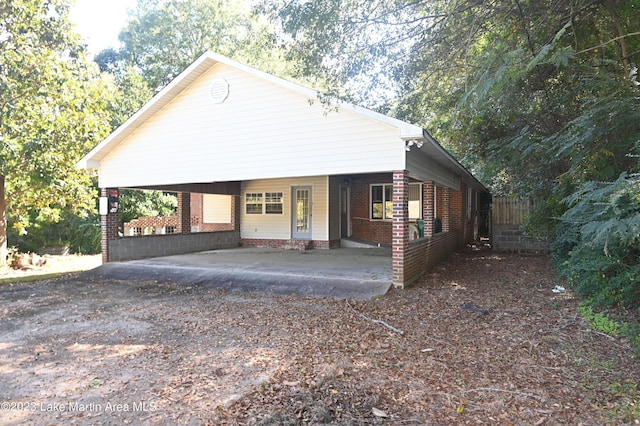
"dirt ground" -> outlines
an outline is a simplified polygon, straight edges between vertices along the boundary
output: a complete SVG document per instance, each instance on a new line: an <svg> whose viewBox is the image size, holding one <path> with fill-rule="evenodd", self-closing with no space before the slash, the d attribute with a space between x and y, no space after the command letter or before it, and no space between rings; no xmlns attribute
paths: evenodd
<svg viewBox="0 0 640 426"><path fill-rule="evenodd" d="M290 425L317 424L366 425L456 424L553 425L638 424L640 364L636 353L623 341L592 330L576 313L578 301L568 293L553 293L556 282L547 258L485 252L456 254L426 275L408 290L392 290L388 295L369 301L321 299L226 292L200 286L184 286L157 281L93 280L80 273L32 283L3 284L0 288L0 425L33 425L66 424Z"/></svg>

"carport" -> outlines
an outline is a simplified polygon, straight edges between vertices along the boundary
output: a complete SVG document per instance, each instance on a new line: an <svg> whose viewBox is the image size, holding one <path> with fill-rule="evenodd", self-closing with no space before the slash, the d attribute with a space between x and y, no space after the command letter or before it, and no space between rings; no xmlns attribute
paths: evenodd
<svg viewBox="0 0 640 426"><path fill-rule="evenodd" d="M271 248L232 248L120 262L106 263L93 272L99 276L121 279L136 279L178 282L187 286L199 286L229 290L281 294L292 294L305 296L367 299L387 293L392 281L391 248L338 248L331 250L296 251Z"/></svg>

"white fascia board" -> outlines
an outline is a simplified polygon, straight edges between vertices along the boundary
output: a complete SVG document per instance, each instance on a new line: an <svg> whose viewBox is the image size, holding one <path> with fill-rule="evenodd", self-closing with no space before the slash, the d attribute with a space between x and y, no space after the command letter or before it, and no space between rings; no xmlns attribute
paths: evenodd
<svg viewBox="0 0 640 426"><path fill-rule="evenodd" d="M398 129L399 138L403 140L426 140L424 136L424 130L423 128L382 114L366 108L347 103L336 102L336 106L346 109L373 120L381 122Z"/></svg>

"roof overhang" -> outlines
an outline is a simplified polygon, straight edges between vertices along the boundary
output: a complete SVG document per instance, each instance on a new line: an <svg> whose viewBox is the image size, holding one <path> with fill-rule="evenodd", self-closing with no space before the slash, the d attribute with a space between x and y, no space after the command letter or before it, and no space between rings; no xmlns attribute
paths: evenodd
<svg viewBox="0 0 640 426"><path fill-rule="evenodd" d="M488 188L482 184L479 180L450 153L434 138L425 130L423 128L423 138L429 145L429 149L432 156L439 164L461 176L467 184L480 191L485 192L490 192Z"/></svg>

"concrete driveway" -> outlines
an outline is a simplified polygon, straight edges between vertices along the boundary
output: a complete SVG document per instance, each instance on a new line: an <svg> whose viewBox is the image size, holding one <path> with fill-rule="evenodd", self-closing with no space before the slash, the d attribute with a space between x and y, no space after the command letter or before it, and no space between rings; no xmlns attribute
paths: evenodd
<svg viewBox="0 0 640 426"><path fill-rule="evenodd" d="M391 249L387 248L341 248L326 250L295 251L265 248L236 248L123 262L108 263L88 273L101 277L121 279L149 279L237 291L302 295L300 296L369 299L387 293L392 283Z"/></svg>

